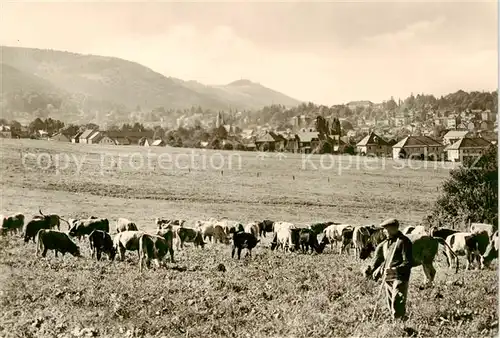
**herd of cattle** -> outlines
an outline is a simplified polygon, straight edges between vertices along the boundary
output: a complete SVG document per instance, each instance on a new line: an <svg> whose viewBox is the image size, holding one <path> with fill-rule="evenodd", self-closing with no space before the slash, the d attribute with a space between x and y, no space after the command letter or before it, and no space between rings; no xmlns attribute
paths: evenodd
<svg viewBox="0 0 500 338"><path fill-rule="evenodd" d="M188 241L196 246L203 248L207 240L214 243L232 244L231 258L237 253L238 260L243 249L247 249L247 255L251 255L252 250L268 232L273 235L270 250L313 252L322 253L329 243L332 250L340 245L340 254L354 246L355 259L365 260L375 251L376 247L386 239L386 235L382 228L373 225L355 226L334 222L316 223L303 228L288 222L276 222L269 220L251 222L245 225L237 221L213 218L195 221L193 227L186 227L186 220L155 219L156 230L154 234L139 230L136 224L124 218L119 218L115 224L116 234L111 238L109 220L105 218L90 217L86 219L64 219L56 214L45 215L39 210L40 215L36 215L25 225L25 215L0 216L2 235L21 232L25 242L32 241L37 244L36 255L41 251L44 258L48 250L55 250L55 255L69 253L77 257L81 256L79 247L71 238L76 238L80 241L84 235L88 237L92 257L100 260L103 252L113 261L117 253L123 262L126 251L137 251L139 258L139 270L142 272L144 261L149 268L152 259L160 263L169 253L171 262L174 262L174 245L180 251ZM459 269L458 255L466 255L466 270L476 261L481 269L488 266L498 255L498 233L491 224L479 223L470 223L468 232L436 227L427 230L424 226L409 226L401 231L413 242L413 267L422 265L426 283L432 283L436 272L433 265L440 244L444 247L444 251L449 267ZM60 231L61 220L68 224L68 232Z"/></svg>

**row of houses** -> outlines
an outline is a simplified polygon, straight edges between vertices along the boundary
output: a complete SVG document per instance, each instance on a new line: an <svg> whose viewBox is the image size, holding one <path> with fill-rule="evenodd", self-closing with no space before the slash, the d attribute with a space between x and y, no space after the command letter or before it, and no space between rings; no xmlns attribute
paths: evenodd
<svg viewBox="0 0 500 338"><path fill-rule="evenodd" d="M465 158L470 157L477 157L485 153L496 142L491 142L481 137L477 137L464 133L461 134L454 131L446 134L444 145L428 136L407 136L395 144L391 144L379 136L372 132L355 145L358 153L364 155L371 155L384 157L403 158L416 158L434 160L440 160L445 159L451 161L461 161Z"/></svg>
<svg viewBox="0 0 500 338"><path fill-rule="evenodd" d="M150 131L139 132L131 131L101 131L88 129L71 136L69 136L63 133L58 133L49 138L54 141L69 142L73 143L90 144L117 145L129 145L152 146L165 146L166 144L164 140L160 139L154 139L154 133Z"/></svg>
<svg viewBox="0 0 500 338"><path fill-rule="evenodd" d="M252 138L247 138L247 142L243 141L245 146L248 150L269 151L283 151L297 153L325 152L332 153L343 152L348 143L338 135L322 135L318 132L311 129L302 128L300 132L296 133L278 132L268 131L264 134L258 137Z"/></svg>

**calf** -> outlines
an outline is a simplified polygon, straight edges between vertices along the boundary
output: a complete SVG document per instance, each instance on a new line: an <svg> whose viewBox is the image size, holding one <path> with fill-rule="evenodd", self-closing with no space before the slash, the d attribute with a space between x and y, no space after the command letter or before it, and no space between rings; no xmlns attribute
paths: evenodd
<svg viewBox="0 0 500 338"><path fill-rule="evenodd" d="M214 228L213 232L214 242L217 243L217 242L225 244L229 244L230 242L230 236L229 238L223 228L219 225L216 225Z"/></svg>
<svg viewBox="0 0 500 338"><path fill-rule="evenodd" d="M21 231L24 225L24 221L25 217L22 213L18 213L13 215L5 217L6 216L0 215L0 217L1 227L0 227L2 235L7 233L9 232L18 234L17 233Z"/></svg>
<svg viewBox="0 0 500 338"><path fill-rule="evenodd" d="M321 245L318 243L317 236L314 230L307 228L303 229L300 229L299 236L299 244L301 249L303 253L305 253L309 251L310 248L311 252L312 253L314 249L317 253L321 253L323 250L325 245Z"/></svg>
<svg viewBox="0 0 500 338"><path fill-rule="evenodd" d="M183 248L185 242L193 242L195 246L196 247L201 246L201 248L203 248L205 244L204 240L203 239L201 231L196 229L180 227L177 231L177 235L180 243L180 248ZM176 249L179 250L179 247Z"/></svg>
<svg viewBox="0 0 500 338"><path fill-rule="evenodd" d="M69 237L66 233L58 231L52 230L42 229L37 232L37 245L36 256L38 256L39 252L42 251L42 257L45 257L48 250L54 250L56 258L58 256L58 252L62 253L63 257L67 252L76 257L80 257L80 251L78 247Z"/></svg>
<svg viewBox="0 0 500 338"><path fill-rule="evenodd" d="M143 268L143 262L146 261L146 265L149 269L150 265L150 261L153 259L157 261L159 266L163 260L166 254L170 252L171 259L172 263L174 259L173 256L172 242L167 241L164 237L154 235L144 234L139 237L139 271L142 272Z"/></svg>
<svg viewBox="0 0 500 338"><path fill-rule="evenodd" d="M108 219L104 218L94 219L79 220L74 223L69 232L69 236L81 238L82 236L89 235L92 231L96 230L100 230L109 233L109 223Z"/></svg>
<svg viewBox="0 0 500 338"><path fill-rule="evenodd" d="M162 229L157 232L157 235L165 239L166 242L168 246L168 250L170 254L171 258L171 262L174 263L174 253L173 246L174 238L176 238L176 234L177 230L174 230L169 228L167 229ZM179 229L181 228L176 228Z"/></svg>
<svg viewBox="0 0 500 338"><path fill-rule="evenodd" d="M116 249L113 244L113 241L109 233L99 230L93 230L89 236L89 244L91 252L91 256L92 258L96 257L96 260L99 261L103 252L107 254L110 260L113 261L116 255Z"/></svg>
<svg viewBox="0 0 500 338"><path fill-rule="evenodd" d="M447 237L446 242L448 246L445 251L445 254L450 268L452 265L452 253L454 253L454 257L457 267L459 263L457 255L465 255L467 259L466 270L468 270L475 257L479 261L481 257L484 253L489 242L489 237L487 231L477 233L471 233L461 232L453 234Z"/></svg>
<svg viewBox="0 0 500 338"><path fill-rule="evenodd" d="M481 268L487 267L493 259L498 258L499 243L498 232L499 231L496 231L491 238L487 248L486 248L485 252L481 257Z"/></svg>
<svg viewBox="0 0 500 338"><path fill-rule="evenodd" d="M138 251L139 255L139 238L145 233L141 231L124 231L124 232L117 233L113 239L113 245L117 253L119 253L120 259L122 262L124 259L125 251Z"/></svg>
<svg viewBox="0 0 500 338"><path fill-rule="evenodd" d="M125 231L138 231L136 224L125 218L118 218L118 219L115 224L115 228L117 233Z"/></svg>
<svg viewBox="0 0 500 338"><path fill-rule="evenodd" d="M256 246L259 241L254 234L245 232L235 232L233 235L233 244L231 258L235 258L234 257L235 252L237 248L237 256L240 260L241 251L245 248L247 249L247 255L251 256L251 250Z"/></svg>

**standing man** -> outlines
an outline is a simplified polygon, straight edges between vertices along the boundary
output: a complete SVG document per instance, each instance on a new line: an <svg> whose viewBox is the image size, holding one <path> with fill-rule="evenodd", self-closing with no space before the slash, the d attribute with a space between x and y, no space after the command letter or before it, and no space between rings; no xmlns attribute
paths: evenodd
<svg viewBox="0 0 500 338"><path fill-rule="evenodd" d="M376 281L382 274L386 297L387 305L393 319L404 319L406 312L406 303L409 281L412 265L412 244L411 240L399 231L399 222L395 219L388 219L380 224L388 238L378 245L375 251L375 255L372 269L369 266L367 271L370 275L373 270L373 277Z"/></svg>

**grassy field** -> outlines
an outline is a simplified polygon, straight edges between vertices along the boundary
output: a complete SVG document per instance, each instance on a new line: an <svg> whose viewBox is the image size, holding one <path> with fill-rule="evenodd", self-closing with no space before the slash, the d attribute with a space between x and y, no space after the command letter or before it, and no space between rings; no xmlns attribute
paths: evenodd
<svg viewBox="0 0 500 338"><path fill-rule="evenodd" d="M390 324L385 306L377 296L379 285L362 277L361 270L368 262L356 262L351 255L328 252L321 255L287 254L272 252L267 248L268 237L256 248L253 259L230 260L230 246L210 245L201 250L190 247L175 253L177 263L168 263L168 268L151 270L139 275L136 255L129 253L125 262L90 261L87 242L81 242L85 258L77 259L70 256L56 259L51 252L46 259L35 258L35 247L32 243L25 245L20 238L4 237L0 244L0 337L70 337L75 336L136 337L326 337L396 337L403 336L484 337L498 334L497 293L497 269L485 271L464 271L454 274L447 269L441 253L437 265L435 288L420 290L424 275L420 267L413 269L408 304L409 320L404 324ZM93 215L114 220L119 217L130 218L146 231L154 231L154 217L196 219L224 216L244 222L265 219L289 221L301 225L330 220L361 224L377 223L388 217L397 217L404 226L418 223L429 211L439 193L438 188L452 164L425 162L410 163L350 156L313 156L306 158L299 154L266 154L265 158L257 153L182 149L80 145L28 140L0 140L1 213L24 212L28 218L41 208L44 213L57 213L67 219ZM371 315L377 303L379 311L371 322ZM225 264L226 272L217 271L218 264Z"/></svg>

